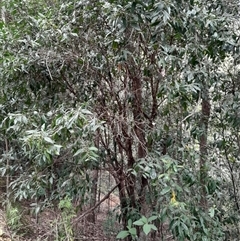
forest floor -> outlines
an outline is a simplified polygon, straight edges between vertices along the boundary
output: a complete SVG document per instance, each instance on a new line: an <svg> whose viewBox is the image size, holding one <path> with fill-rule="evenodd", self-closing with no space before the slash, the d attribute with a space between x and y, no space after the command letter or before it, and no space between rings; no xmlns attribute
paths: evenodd
<svg viewBox="0 0 240 241"><path fill-rule="evenodd" d="M5 215L3 211L4 210L0 210L0 241L74 241L112 241L116 241L116 237L118 233L121 229L121 225L117 222L115 213L111 210L106 210L101 210L97 213L95 223L88 222L87 218L83 218L73 225L74 237L67 236L66 231L61 237L61 215L55 211L51 210L46 210L39 215L38 223L36 219L26 215L24 216L25 220L24 219L25 226L21 227L17 230L12 230L6 223ZM171 235L166 230L162 234L164 238L160 238L159 236L152 240L174 241Z"/></svg>
<svg viewBox="0 0 240 241"><path fill-rule="evenodd" d="M64 213L60 209L49 208L39 213L37 217L30 212L30 203L20 203L18 207L21 211L17 213L15 208L10 209L13 215L7 218L6 211L0 208L0 241L74 241L116 241L116 236L121 231L122 225L118 222L119 204L119 199L117 195L111 194L108 199L101 203L101 205L95 209L95 223L89 222L89 215L83 215L88 209L75 215L70 221L64 217ZM173 241L172 236L167 230L168 228L163 225L160 236L158 238L152 240L158 240ZM161 235L164 239L160 238Z"/></svg>
<svg viewBox="0 0 240 241"><path fill-rule="evenodd" d="M78 219L81 214L80 212L73 220L78 220L71 223L71 228L67 225L67 221L63 222L64 218L61 212L51 209L47 209L40 213L36 219L30 212L26 212L27 207L21 208L23 211L19 220L13 219L7 221L6 214L1 208L0 211L0 241L68 241L72 240L77 241L77 240L86 241L116 241L116 236L120 230L121 226L116 219L116 214L113 210L118 204L117 202L118 198L113 196L106 200L102 203L100 207L95 210L96 216L95 223L88 222L88 216ZM70 238L74 236L74 240ZM112 202L114 198L115 202Z"/></svg>

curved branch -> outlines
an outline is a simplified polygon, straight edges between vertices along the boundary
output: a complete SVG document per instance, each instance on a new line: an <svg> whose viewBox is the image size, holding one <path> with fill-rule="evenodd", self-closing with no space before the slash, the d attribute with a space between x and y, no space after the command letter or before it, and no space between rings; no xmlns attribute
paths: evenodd
<svg viewBox="0 0 240 241"><path fill-rule="evenodd" d="M111 193L117 188L120 183L120 182L118 183L104 196L99 202L95 204L96 205L92 207L86 211L81 215L74 220L74 222L77 222L88 214L90 213L103 203L106 199L108 199Z"/></svg>

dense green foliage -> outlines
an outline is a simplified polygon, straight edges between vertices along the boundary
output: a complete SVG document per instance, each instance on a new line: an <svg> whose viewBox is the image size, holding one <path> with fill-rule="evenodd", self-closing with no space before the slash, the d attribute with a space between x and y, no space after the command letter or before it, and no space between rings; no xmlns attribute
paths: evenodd
<svg viewBox="0 0 240 241"><path fill-rule="evenodd" d="M81 199L80 208L90 202L94 192L92 172L103 169L109 171L118 186L123 230L117 237L133 240L163 236L161 228L167 226L176 240L217 240L234 240L239 236L240 182L238 171L240 146L239 100L240 96L239 30L239 3L235 1L180 1L174 0L156 1L152 0L138 1L76 1L48 0L34 1L2 0L1 5L0 38L1 44L0 57L0 136L1 150L0 169L6 184L8 198L20 201L24 199L30 200L36 213L58 202ZM65 216L69 226L71 218Z"/></svg>

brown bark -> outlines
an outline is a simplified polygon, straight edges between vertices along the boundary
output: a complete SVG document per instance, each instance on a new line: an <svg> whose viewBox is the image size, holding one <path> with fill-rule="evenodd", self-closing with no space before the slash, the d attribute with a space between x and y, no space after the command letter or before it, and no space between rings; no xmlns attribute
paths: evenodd
<svg viewBox="0 0 240 241"><path fill-rule="evenodd" d="M94 207L96 205L97 195L97 190L98 184L97 186L98 180L98 170L96 169L92 171L92 178L91 195L90 204L90 208ZM93 209L91 213L87 216L89 217L87 218L89 222L95 223L96 218L94 217L96 217L95 213L95 209Z"/></svg>
<svg viewBox="0 0 240 241"><path fill-rule="evenodd" d="M200 129L201 129L200 142L200 177L201 193L201 197L200 204L204 210L205 209L206 209L208 205L207 200L207 189L206 189L208 173L208 165L207 161L208 157L207 158L208 152L207 142L208 132L208 126L209 122L211 105L210 104L208 89L205 87L202 94L202 106Z"/></svg>
<svg viewBox="0 0 240 241"><path fill-rule="evenodd" d="M146 197L148 185L148 180L139 172L137 177L127 170L134 169L134 166L139 159L145 159L148 151L152 145L146 142L146 136L147 130L153 129L153 122L157 115L157 97L159 81L152 77L144 79L141 66L137 66L135 62L128 58L129 62L123 62L117 72L108 73L108 77L101 74L100 77L103 81L99 83L99 89L98 96L99 104L96 109L100 119L104 120L106 124L108 136L102 133L100 138L102 145L107 152L107 164L118 185L119 195L122 213L122 221L125 229L126 228L129 210L136 209L143 215L147 215L147 208ZM140 186L137 191L137 183ZM144 113L145 109L150 112ZM145 96L148 99L144 100Z"/></svg>
<svg viewBox="0 0 240 241"><path fill-rule="evenodd" d="M92 171L92 184L91 189L90 204L90 208L94 207L96 204L97 200L98 182L99 174L99 170L100 169L96 168ZM95 223L96 219L95 210L94 208L91 213L88 216L88 221L94 223ZM99 150L99 131L98 134L95 138L95 145Z"/></svg>
<svg viewBox="0 0 240 241"><path fill-rule="evenodd" d="M145 123L142 107L142 83L141 79L137 76L130 76L132 79L132 90L134 98L133 100L132 107L134 122L134 131L136 135L138 143L137 146L137 158L140 159L145 158L147 154L147 145L145 136L145 132L146 128ZM141 211L143 215L145 215L146 209L145 196L146 198L146 190L148 182L146 178L143 176L140 177L141 184L141 188L139 193L138 194L139 203L142 209Z"/></svg>

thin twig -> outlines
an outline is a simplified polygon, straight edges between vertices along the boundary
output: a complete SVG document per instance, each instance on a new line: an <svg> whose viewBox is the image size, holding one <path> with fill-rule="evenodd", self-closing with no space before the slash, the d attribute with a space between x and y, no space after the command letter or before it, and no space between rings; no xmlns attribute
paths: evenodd
<svg viewBox="0 0 240 241"><path fill-rule="evenodd" d="M199 95L199 99L197 103L197 104L192 112L181 121L181 123L183 123L190 117L194 115L198 112L197 109L199 108L200 102L200 97Z"/></svg>
<svg viewBox="0 0 240 241"><path fill-rule="evenodd" d="M49 68L48 63L49 52L48 51L47 56L45 61L48 72L50 77L51 81L53 81L53 78L51 72Z"/></svg>
<svg viewBox="0 0 240 241"><path fill-rule="evenodd" d="M8 141L9 140L5 139L5 148L7 159L6 167L7 169L6 182L6 186L7 200L7 204L9 204L9 198L10 196L9 189L10 182L9 165L10 167L9 162L9 155L8 157L9 153L9 148Z"/></svg>
<svg viewBox="0 0 240 241"><path fill-rule="evenodd" d="M111 193L117 188L120 183L116 184L102 199L92 207L86 211L80 216L76 219L73 221L75 222L79 221L81 219L86 216L86 215L90 213L103 203L106 199L108 199Z"/></svg>

